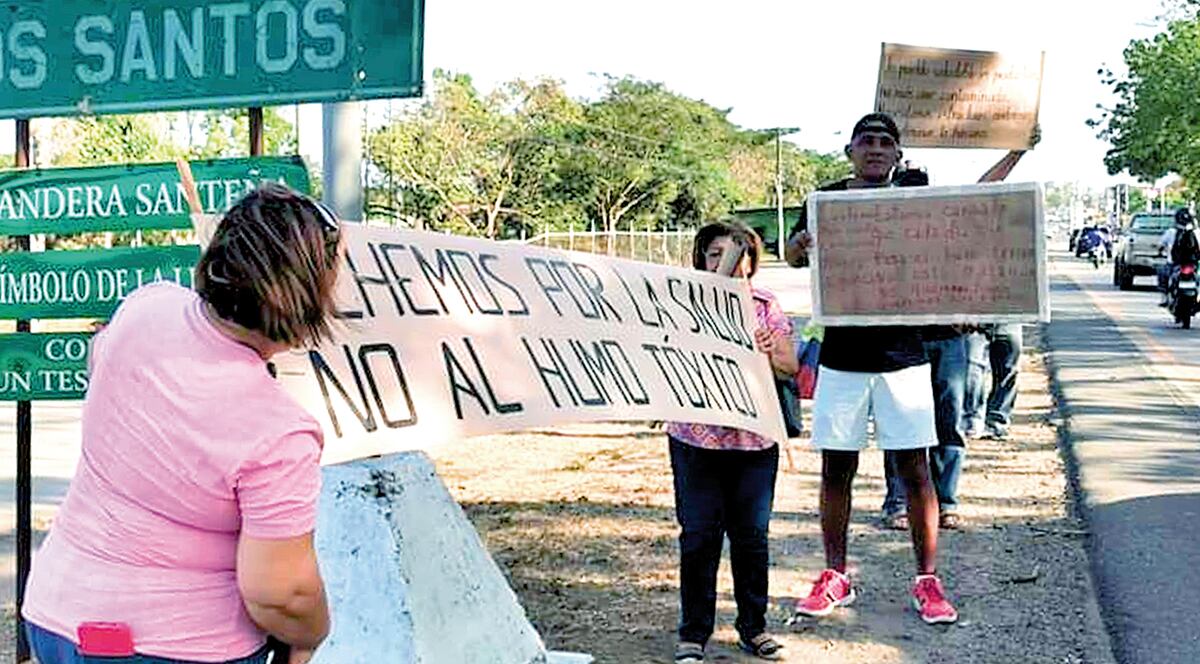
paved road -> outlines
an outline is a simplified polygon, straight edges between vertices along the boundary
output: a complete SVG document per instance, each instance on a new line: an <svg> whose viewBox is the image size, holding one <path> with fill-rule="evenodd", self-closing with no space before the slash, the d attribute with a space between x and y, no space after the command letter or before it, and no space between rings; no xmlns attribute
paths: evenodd
<svg viewBox="0 0 1200 664"><path fill-rule="evenodd" d="M35 530L45 525L64 496L79 456L79 402L38 402L33 404L33 509ZM15 499L16 451L15 408L12 403L0 402L0 608L15 602L15 532L16 516ZM35 543L40 541L40 533L35 533Z"/></svg>
<svg viewBox="0 0 1200 664"><path fill-rule="evenodd" d="M807 317L811 314L811 290L809 269L793 269L780 261L764 262L752 282L757 286L769 290L775 294L786 312Z"/></svg>
<svg viewBox="0 0 1200 664"><path fill-rule="evenodd" d="M1053 257L1051 289L1054 321L1047 327L1048 342L1091 533L1091 552L1099 599L1119 663L1179 664L1200 662L1200 374L1200 330L1176 330L1158 304L1152 279L1138 280L1139 289L1123 293L1111 285L1111 272L1059 255Z"/></svg>

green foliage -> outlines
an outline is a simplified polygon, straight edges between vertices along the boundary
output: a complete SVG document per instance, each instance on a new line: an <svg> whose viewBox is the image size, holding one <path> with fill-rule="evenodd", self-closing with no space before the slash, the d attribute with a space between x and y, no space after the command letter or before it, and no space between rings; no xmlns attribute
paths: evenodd
<svg viewBox="0 0 1200 664"><path fill-rule="evenodd" d="M160 116L148 115L110 115L62 121L58 128L72 135L68 148L55 157L54 164L60 166L81 166L136 162L171 160L179 156L182 152L170 139Z"/></svg>
<svg viewBox="0 0 1200 664"><path fill-rule="evenodd" d="M677 94L656 83L629 78L609 78L600 97L591 102L571 99L556 80L513 81L486 95L476 89L470 77L436 71L428 98L370 135L369 210L413 226L496 237L550 229L674 228L721 216L735 207L765 205L774 201L776 160L773 131L746 131L728 121L728 111ZM780 161L786 202L800 202L815 185L850 172L841 156L816 154L783 142Z"/></svg>
<svg viewBox="0 0 1200 664"><path fill-rule="evenodd" d="M1111 175L1125 171L1146 181L1152 181L1171 173L1178 173L1187 182L1187 198L1196 199L1191 183L1200 181L1200 107L1194 101L1200 97L1200 21L1190 18L1171 21L1164 31L1150 38L1132 41L1123 53L1128 72L1125 77L1118 77L1107 69L1099 72L1105 84L1111 86L1118 100L1112 108L1101 108L1100 117L1089 121L1089 125L1098 128L1098 136L1112 144L1104 160Z"/></svg>
<svg viewBox="0 0 1200 664"><path fill-rule="evenodd" d="M193 158L224 158L249 156L249 113L247 109L208 111L199 124L206 138L204 144L192 148L189 155ZM299 153L295 126L283 117L276 108L263 108L263 150L265 155L291 155Z"/></svg>

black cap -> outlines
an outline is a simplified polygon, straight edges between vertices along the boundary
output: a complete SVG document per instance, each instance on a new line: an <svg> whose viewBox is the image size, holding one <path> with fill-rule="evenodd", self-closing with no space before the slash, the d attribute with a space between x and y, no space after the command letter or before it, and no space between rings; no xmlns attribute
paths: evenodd
<svg viewBox="0 0 1200 664"><path fill-rule="evenodd" d="M1175 222L1180 225L1186 225L1194 222L1193 217L1188 208L1180 208L1175 213Z"/></svg>
<svg viewBox="0 0 1200 664"><path fill-rule="evenodd" d="M900 133L897 125L890 115L880 112L875 112L863 116L854 126L851 136L852 140L864 132L880 132L889 134L895 141L899 142L900 138Z"/></svg>

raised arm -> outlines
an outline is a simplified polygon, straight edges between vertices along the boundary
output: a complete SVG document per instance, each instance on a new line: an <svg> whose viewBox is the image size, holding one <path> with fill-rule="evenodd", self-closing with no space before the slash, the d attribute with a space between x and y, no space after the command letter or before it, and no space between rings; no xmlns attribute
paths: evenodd
<svg viewBox="0 0 1200 664"><path fill-rule="evenodd" d="M1005 155L979 178L978 183L999 182L1004 181L1019 162L1028 150L1012 150ZM1040 140L1041 136L1040 125L1035 125L1031 139L1031 144L1035 146Z"/></svg>

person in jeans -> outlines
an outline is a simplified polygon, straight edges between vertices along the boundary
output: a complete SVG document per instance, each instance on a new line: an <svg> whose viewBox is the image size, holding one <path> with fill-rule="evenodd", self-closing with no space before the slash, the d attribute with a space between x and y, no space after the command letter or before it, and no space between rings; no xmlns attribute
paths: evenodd
<svg viewBox="0 0 1200 664"><path fill-rule="evenodd" d="M970 333L958 326L930 326L924 329L924 346L932 366L932 387L935 404L935 416L938 444L929 453L930 470L939 508L939 528L953 530L960 527L958 487L966 455L964 415L968 377L970 370L967 341ZM881 524L885 527L898 530L909 530L905 486L897 473L895 454L885 452L885 474L886 494L882 508ZM1022 158L1024 150L1010 152L979 178L978 183L1003 181ZM927 176L924 181L907 178L894 184L898 186L919 186L928 184ZM1040 139L1040 128L1035 128L1033 138L1035 145Z"/></svg>
<svg viewBox="0 0 1200 664"><path fill-rule="evenodd" d="M714 629L718 567L725 536L729 539L737 618L735 623L741 649L764 659L779 659L782 646L765 631L768 599L768 532L779 460L779 445L774 441L744 430L703 424L671 423L666 427L674 481L676 514L680 527L680 620L674 658L677 663L703 662L705 646ZM745 248L745 256L732 275L749 279L757 270L762 245L757 235L741 223L719 222L700 228L694 241L693 264L699 270L716 271L725 252ZM791 337L793 326L771 292L752 287L757 325L755 341L778 376L793 377L800 370Z"/></svg>
<svg viewBox="0 0 1200 664"><path fill-rule="evenodd" d="M930 326L924 330L923 344L932 367L932 389L935 406L935 425L938 444L929 451L931 477L939 505L939 528L956 530L959 526L957 489L965 454L965 440L962 427L964 399L966 390L968 367L965 335L951 326ZM893 529L908 530L905 487L897 471L895 454L885 451L885 474L887 491L883 505L882 525Z"/></svg>
<svg viewBox="0 0 1200 664"><path fill-rule="evenodd" d="M305 346L327 336L335 313L334 290L342 253L337 220L316 202L279 184L267 184L243 198L226 214L196 268L195 291L167 282L141 287L127 297L93 343L89 358L91 380L82 415L82 456L67 495L32 565L23 611L32 652L41 664L109 661L174 664L229 662L262 664L268 660L268 635L291 647L290 664L306 663L329 630L328 607L313 545L320 480L321 428L270 376L267 360L280 351ZM89 646L81 649L82 636L110 630L110 644L127 656L108 659Z"/></svg>
<svg viewBox="0 0 1200 664"><path fill-rule="evenodd" d="M963 428L969 438L977 435L998 440L1007 438L1017 394L1017 380L1022 349L1022 325L1014 323L983 325L980 331L972 333L967 337L967 352L969 367L966 385L963 414ZM991 387L985 398L984 375L990 365L992 378Z"/></svg>

